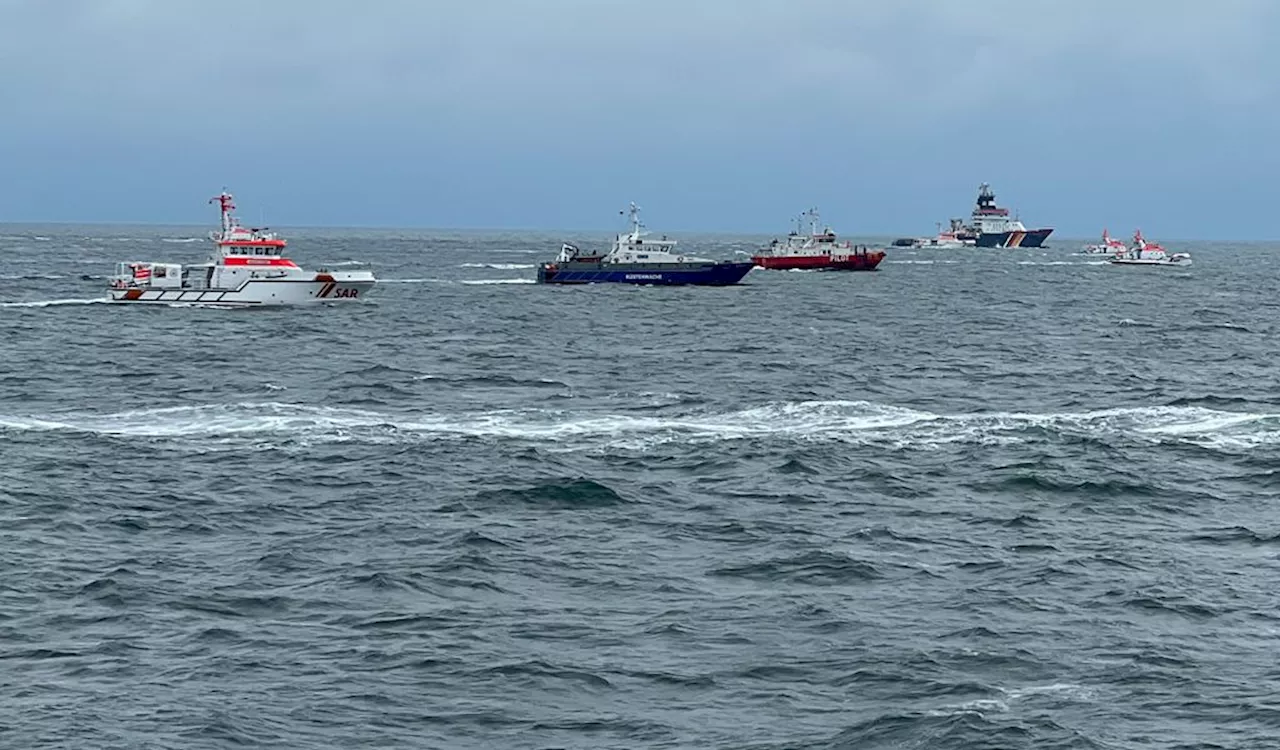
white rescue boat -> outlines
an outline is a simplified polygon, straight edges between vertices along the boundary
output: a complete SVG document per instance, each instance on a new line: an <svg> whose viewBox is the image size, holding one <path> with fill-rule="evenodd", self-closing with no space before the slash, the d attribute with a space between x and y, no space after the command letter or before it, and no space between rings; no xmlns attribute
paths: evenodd
<svg viewBox="0 0 1280 750"><path fill-rule="evenodd" d="M1172 266L1183 267L1190 266L1192 262L1190 253L1169 253L1160 245L1148 242L1144 239L1140 230L1134 234L1133 246L1117 252L1115 256L1107 260L1109 263L1122 265L1159 266Z"/></svg>
<svg viewBox="0 0 1280 750"><path fill-rule="evenodd" d="M287 241L264 229L243 227L232 213L235 208L232 195L224 191L209 202L219 202L221 214L221 231L209 234L215 247L208 263L187 265L156 262L121 262L110 282L109 297L110 302L134 304L185 304L220 307L254 307L357 300L363 298L377 281L369 270L307 271L283 255Z"/></svg>
<svg viewBox="0 0 1280 750"><path fill-rule="evenodd" d="M1127 251L1128 247L1123 241L1110 237L1108 230L1105 227L1102 233L1102 242L1098 244L1087 245L1084 249L1085 254L1102 254L1113 255Z"/></svg>

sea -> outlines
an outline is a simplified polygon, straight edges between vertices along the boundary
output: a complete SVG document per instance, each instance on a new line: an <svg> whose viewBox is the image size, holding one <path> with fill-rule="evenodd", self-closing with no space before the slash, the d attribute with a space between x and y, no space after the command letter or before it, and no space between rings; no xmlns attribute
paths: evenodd
<svg viewBox="0 0 1280 750"><path fill-rule="evenodd" d="M208 227L0 226L0 748L719 748L740 750L1269 748L1280 742L1280 370L1277 366L1280 245L1164 241L1194 256L1191 268L1117 268L1057 237L1044 249L889 250L876 273L753 272L735 288L536 285L535 263L552 258L563 241L603 247L608 233L285 229L293 258L306 268L368 265L382 281L364 300L310 308L243 310L103 305L106 280L119 260L203 261ZM738 258L771 238L673 233L687 253Z"/></svg>

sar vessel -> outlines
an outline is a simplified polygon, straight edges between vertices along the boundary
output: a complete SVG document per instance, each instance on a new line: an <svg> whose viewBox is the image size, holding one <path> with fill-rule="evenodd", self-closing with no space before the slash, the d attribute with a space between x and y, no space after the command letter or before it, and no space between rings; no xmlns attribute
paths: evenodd
<svg viewBox="0 0 1280 750"><path fill-rule="evenodd" d="M1128 246L1122 241L1111 237L1105 227L1101 235L1102 243L1087 245L1084 249L1085 254L1112 254L1121 253L1127 250Z"/></svg>
<svg viewBox="0 0 1280 750"><path fill-rule="evenodd" d="M1119 252L1113 257L1107 260L1110 264L1144 266L1177 266L1181 267L1190 266L1192 262L1190 253L1169 253L1160 245L1146 241L1139 229L1135 233L1132 246Z"/></svg>
<svg viewBox="0 0 1280 750"><path fill-rule="evenodd" d="M971 217L972 224L968 229L968 237L962 235L961 239L973 238L977 247L1008 248L1041 248L1045 241L1052 232L1053 228L1041 228L1029 230L1016 218L1010 219L1008 209L998 206L995 201L995 195L988 183L982 183L979 187L979 193Z"/></svg>
<svg viewBox="0 0 1280 750"><path fill-rule="evenodd" d="M797 218L797 228L789 234L784 242L779 243L776 239L752 257L752 261L762 268L774 270L836 270L873 271L885 256L884 251L870 250L864 246L854 246L847 240L839 241L830 227L825 227L819 232L819 217L816 209L810 209ZM801 232L801 221L807 218L810 223L809 234Z"/></svg>
<svg viewBox="0 0 1280 750"><path fill-rule="evenodd" d="M537 282L550 284L625 283L623 284L725 286L739 283L755 267L753 262L720 261L683 254L676 249L677 241L664 238L659 240L650 239L639 219L639 208L632 202L630 208L631 231L617 235L609 250L602 253L585 252L571 243L563 243L561 251L554 261L540 264L537 270Z"/></svg>
<svg viewBox="0 0 1280 750"><path fill-rule="evenodd" d="M972 232L965 227L961 219L951 219L949 227L945 232L938 224L938 233L932 238L926 237L913 239L903 243L906 246L914 248L943 249L957 249L975 246L976 242Z"/></svg>
<svg viewBox="0 0 1280 750"><path fill-rule="evenodd" d="M215 247L208 262L188 265L157 262L121 262L110 282L108 301L129 304L187 304L218 307L249 307L357 300L366 295L376 282L373 273L367 270L307 271L283 255L287 242L264 228L244 228L232 213L235 208L232 195L225 191L208 202L220 204L221 231L209 233Z"/></svg>

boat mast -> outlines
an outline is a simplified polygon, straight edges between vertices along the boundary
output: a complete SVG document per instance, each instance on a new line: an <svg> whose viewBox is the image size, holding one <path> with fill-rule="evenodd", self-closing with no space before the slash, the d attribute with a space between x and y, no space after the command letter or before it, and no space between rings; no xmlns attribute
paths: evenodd
<svg viewBox="0 0 1280 750"><path fill-rule="evenodd" d="M641 227L643 226L639 219L639 208L634 202L630 202L629 214L633 237L639 237Z"/></svg>
<svg viewBox="0 0 1280 750"><path fill-rule="evenodd" d="M817 208L815 207L806 211L802 216L809 218L810 228L810 235L816 235L818 232L819 216Z"/></svg>
<svg viewBox="0 0 1280 750"><path fill-rule="evenodd" d="M232 218L231 213L235 208L232 195L227 192L225 187L219 196L209 199L209 203L218 202L220 206L221 220L221 228L224 235L231 229L232 223Z"/></svg>

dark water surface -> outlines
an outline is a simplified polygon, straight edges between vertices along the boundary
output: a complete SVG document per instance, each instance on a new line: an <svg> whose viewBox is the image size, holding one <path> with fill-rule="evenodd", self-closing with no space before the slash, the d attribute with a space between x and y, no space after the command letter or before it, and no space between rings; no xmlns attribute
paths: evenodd
<svg viewBox="0 0 1280 750"><path fill-rule="evenodd" d="M128 309L96 303L116 259L202 260L204 228L0 227L0 746L144 748L1264 748L1280 737L1280 510L1280 373L1276 366L1280 247L1194 243L1191 269L1115 268L1076 253L1074 241L1045 250L921 251L893 249L877 274L752 273L740 288L550 288L525 283L565 239L595 246L605 237L393 231L289 231L294 256L304 267L367 260L385 282L362 304L291 310ZM687 249L718 256L750 248L748 239L688 237Z"/></svg>

